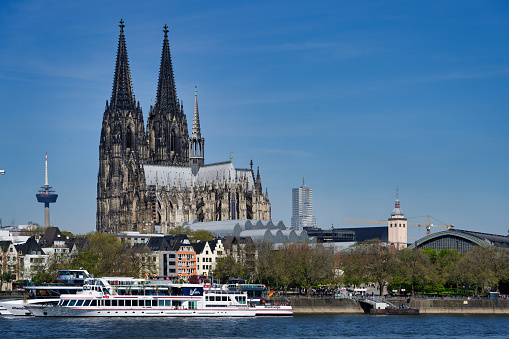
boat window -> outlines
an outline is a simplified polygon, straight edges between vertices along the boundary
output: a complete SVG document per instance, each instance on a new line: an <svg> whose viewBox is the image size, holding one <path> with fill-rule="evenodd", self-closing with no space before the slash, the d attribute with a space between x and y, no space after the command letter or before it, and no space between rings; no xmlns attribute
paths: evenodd
<svg viewBox="0 0 509 339"><path fill-rule="evenodd" d="M77 300L75 307L76 306L82 306L84 301L85 300Z"/></svg>
<svg viewBox="0 0 509 339"><path fill-rule="evenodd" d="M105 304L105 306L111 306L111 301L109 300L104 300Z"/></svg>
<svg viewBox="0 0 509 339"><path fill-rule="evenodd" d="M84 307L88 307L90 305L91 301L92 300L85 300L83 304Z"/></svg>
<svg viewBox="0 0 509 339"><path fill-rule="evenodd" d="M161 307L165 306L164 303L166 301L162 300L158 300L158 306Z"/></svg>
<svg viewBox="0 0 509 339"><path fill-rule="evenodd" d="M118 303L119 308L120 307L124 307L124 300L119 300Z"/></svg>
<svg viewBox="0 0 509 339"><path fill-rule="evenodd" d="M205 296L205 301L209 301L209 296Z"/></svg>
<svg viewBox="0 0 509 339"><path fill-rule="evenodd" d="M68 306L74 306L76 302L76 300L70 300Z"/></svg>
<svg viewBox="0 0 509 339"><path fill-rule="evenodd" d="M235 296L236 301L240 303L241 304L246 304L246 297L244 296Z"/></svg>
<svg viewBox="0 0 509 339"><path fill-rule="evenodd" d="M171 300L165 300L165 306L167 307L171 307Z"/></svg>
<svg viewBox="0 0 509 339"><path fill-rule="evenodd" d="M112 307L113 306L115 307L119 305L117 305L117 300L111 300Z"/></svg>
<svg viewBox="0 0 509 339"><path fill-rule="evenodd" d="M126 307L130 307L131 305L131 300L125 300L125 305Z"/></svg>
<svg viewBox="0 0 509 339"><path fill-rule="evenodd" d="M91 304L89 305L91 306L95 306L96 308L97 304L97 300L92 300Z"/></svg>
<svg viewBox="0 0 509 339"><path fill-rule="evenodd" d="M146 300L145 302L145 306L151 306L151 300Z"/></svg>
<svg viewBox="0 0 509 339"><path fill-rule="evenodd" d="M132 305L133 307L137 307L138 305L138 300L132 300Z"/></svg>
<svg viewBox="0 0 509 339"><path fill-rule="evenodd" d="M188 302L188 309L197 309L197 302L195 301L192 301Z"/></svg>
<svg viewBox="0 0 509 339"><path fill-rule="evenodd" d="M228 296L222 296L222 301L228 301Z"/></svg>

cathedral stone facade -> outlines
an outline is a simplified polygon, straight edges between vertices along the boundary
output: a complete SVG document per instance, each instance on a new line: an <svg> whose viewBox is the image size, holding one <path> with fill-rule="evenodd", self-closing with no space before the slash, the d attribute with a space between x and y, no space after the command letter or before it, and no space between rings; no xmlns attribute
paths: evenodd
<svg viewBox="0 0 509 339"><path fill-rule="evenodd" d="M106 102L99 147L99 168L97 190L97 231L111 233L134 231L145 233L163 232L183 222L195 219L199 221L212 221L242 219L252 219L271 220L271 210L267 192L263 193L259 171L255 178L252 161L249 169L236 169L230 161L205 165L204 152L204 139L201 135L197 95L195 90L195 97L192 132L190 138L184 109L177 96L169 44L167 26L164 27L163 48L155 104L150 107L145 131L143 115L139 102L136 102L132 86L125 39L123 21L120 21L120 32L111 100Z"/></svg>

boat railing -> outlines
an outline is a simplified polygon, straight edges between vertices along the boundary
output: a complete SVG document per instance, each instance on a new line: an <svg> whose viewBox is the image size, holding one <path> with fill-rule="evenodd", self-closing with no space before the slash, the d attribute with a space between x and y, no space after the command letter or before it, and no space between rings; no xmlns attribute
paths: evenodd
<svg viewBox="0 0 509 339"><path fill-rule="evenodd" d="M241 295L245 293L245 291L234 291L230 290L214 289L208 289L204 288L204 294L205 292L207 293L222 294L229 295L233 294L236 295Z"/></svg>
<svg viewBox="0 0 509 339"><path fill-rule="evenodd" d="M82 287L82 285L67 283L42 283L28 282L21 284L22 288L29 288L31 289L35 287L35 288L42 287L40 288L51 287Z"/></svg>

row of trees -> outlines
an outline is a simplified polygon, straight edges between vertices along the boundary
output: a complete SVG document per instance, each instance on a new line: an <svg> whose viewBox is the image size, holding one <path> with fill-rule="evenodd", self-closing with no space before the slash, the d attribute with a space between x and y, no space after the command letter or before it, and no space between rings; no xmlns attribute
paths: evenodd
<svg viewBox="0 0 509 339"><path fill-rule="evenodd" d="M334 264L335 255L333 249L318 245L309 246L304 243L284 244L276 250L272 243L259 243L256 247L256 255L249 256L245 253L241 257L247 259L238 261L231 256L224 257L216 266L213 272L215 278L224 282L232 277L241 277L249 280L253 275L253 281L271 286L290 287L299 287L305 289L309 292L313 286L325 284L330 285L338 285L341 278ZM243 251L255 253L253 248L246 247Z"/></svg>
<svg viewBox="0 0 509 339"><path fill-rule="evenodd" d="M494 247L476 247L464 256L453 250L442 250L438 252L430 249L405 249L396 251L377 240L373 240L353 246L338 253L334 253L331 248L324 247L319 244L310 246L304 243L286 244L276 250L272 244L260 243L256 245L256 254L249 259L241 260L250 256L245 253L255 253L254 248L244 247L244 254L236 257L227 256L218 263L213 273L215 278L224 282L232 277L240 277L246 279L253 277L253 281L273 286L303 288L309 292L312 287L322 285L333 287L375 283L382 295L385 286L389 290L405 291L413 295L417 293L430 294L482 294L490 291L509 292L509 251Z"/></svg>
<svg viewBox="0 0 509 339"><path fill-rule="evenodd" d="M475 294L504 290L505 285L509 280L509 252L499 248L478 246L464 256L453 250L444 250L438 251L427 249L404 249L393 253L391 249L378 241L370 241L352 247L341 252L339 264L344 273L344 283L357 285L370 282L377 283L381 295L384 287L388 284L388 290L405 290L412 294L417 293L443 294L447 292L458 294L466 294L470 291Z"/></svg>
<svg viewBox="0 0 509 339"><path fill-rule="evenodd" d="M49 257L45 269L37 273L32 280L42 282L54 281L56 278L56 270L61 269L85 269L96 276L127 276L140 277L142 274L142 267L145 266L144 271L156 272L156 267L145 267L153 265L153 262L148 262L143 260L143 254L149 252L148 248L141 246L130 246L112 234L105 234L98 232L91 232L84 235L75 236L71 233L62 230L62 234L71 238L82 238L87 240L76 256L69 256L56 254ZM195 231L191 230L189 226L180 226L171 230L169 234L186 234L191 242L202 241L209 241L213 239L213 235L210 231L201 230ZM30 231L30 235L36 235L40 236L45 233L46 228L35 225Z"/></svg>
<svg viewBox="0 0 509 339"><path fill-rule="evenodd" d="M131 247L112 234L105 234L98 232L91 232L84 236L87 240L76 256L58 255L49 256L45 271L38 272L32 280L40 282L50 282L56 280L56 270L61 269L84 269L98 277L105 276L132 276L137 277L141 275L142 261L142 254L148 251L147 247L137 246Z"/></svg>

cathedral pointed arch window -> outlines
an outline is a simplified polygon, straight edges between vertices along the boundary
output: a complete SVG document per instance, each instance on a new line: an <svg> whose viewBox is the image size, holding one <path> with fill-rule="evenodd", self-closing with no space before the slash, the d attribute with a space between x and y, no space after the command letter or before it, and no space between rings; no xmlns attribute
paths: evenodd
<svg viewBox="0 0 509 339"><path fill-rule="evenodd" d="M127 149L131 149L133 147L134 143L134 139L133 134L131 128L128 128L127 131L126 135L126 139L125 144Z"/></svg>
<svg viewBox="0 0 509 339"><path fill-rule="evenodd" d="M172 129L170 136L170 151L175 151L176 147L176 138L175 133Z"/></svg>

